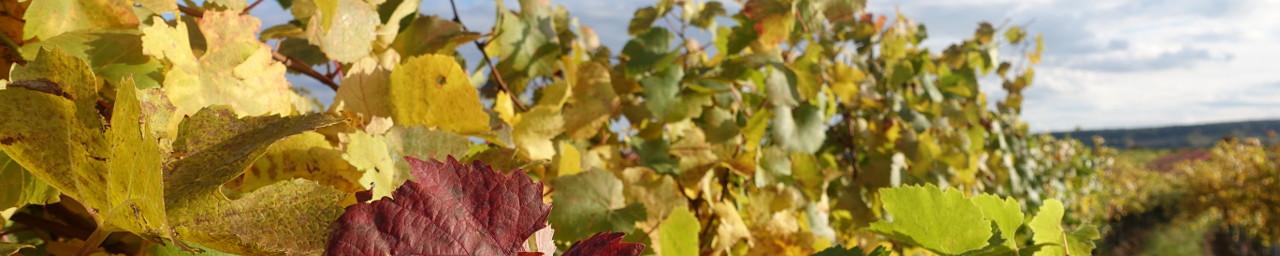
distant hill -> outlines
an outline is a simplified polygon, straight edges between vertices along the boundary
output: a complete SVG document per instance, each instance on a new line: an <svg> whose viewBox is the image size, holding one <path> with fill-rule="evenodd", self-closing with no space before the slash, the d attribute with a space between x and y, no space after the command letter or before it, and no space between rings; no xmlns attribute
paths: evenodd
<svg viewBox="0 0 1280 256"><path fill-rule="evenodd" d="M1093 145L1092 136L1100 136L1105 139L1105 144L1112 147L1121 148L1169 149L1190 148L1201 148L1210 147L1223 138L1230 137L1242 138L1253 137L1262 139L1266 142L1271 142L1268 133L1273 131L1280 133L1280 120L1266 120L1264 121L1249 121L1161 127L1147 128L1087 130L1049 133L1053 136L1059 138L1068 137L1075 138L1088 145Z"/></svg>

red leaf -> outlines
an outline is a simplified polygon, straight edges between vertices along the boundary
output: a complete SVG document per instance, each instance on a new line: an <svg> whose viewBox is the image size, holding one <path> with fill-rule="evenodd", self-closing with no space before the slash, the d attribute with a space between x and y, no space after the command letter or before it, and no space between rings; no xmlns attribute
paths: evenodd
<svg viewBox="0 0 1280 256"><path fill-rule="evenodd" d="M596 234L591 237L576 243L565 252L562 256L634 256L639 255L644 251L644 244L620 242L625 234L618 232L602 232Z"/></svg>
<svg viewBox="0 0 1280 256"><path fill-rule="evenodd" d="M449 156L447 162L429 161L407 158L414 178L397 189L390 198L350 206L338 221L328 243L326 254L331 255L515 255L523 248L522 244L536 231L544 227L551 207L542 201L542 184L533 182L523 171L517 170L505 175L478 161L466 166Z"/></svg>

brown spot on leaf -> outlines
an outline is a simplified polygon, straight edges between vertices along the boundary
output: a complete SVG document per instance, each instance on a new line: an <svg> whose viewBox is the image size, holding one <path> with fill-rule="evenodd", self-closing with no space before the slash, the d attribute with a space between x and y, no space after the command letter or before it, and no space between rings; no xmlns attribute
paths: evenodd
<svg viewBox="0 0 1280 256"><path fill-rule="evenodd" d="M11 145L22 139L21 137L6 137L4 138L0 138L0 144L7 145Z"/></svg>
<svg viewBox="0 0 1280 256"><path fill-rule="evenodd" d="M9 84L8 87L21 88L41 92L54 95L71 100L73 99L71 95L62 90L61 86L54 82L44 79L38 79L36 80L32 80L14 81Z"/></svg>

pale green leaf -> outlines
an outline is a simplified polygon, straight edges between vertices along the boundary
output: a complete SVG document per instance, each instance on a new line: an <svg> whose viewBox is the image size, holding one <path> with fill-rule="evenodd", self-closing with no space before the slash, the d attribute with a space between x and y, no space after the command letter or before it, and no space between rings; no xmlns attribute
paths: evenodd
<svg viewBox="0 0 1280 256"><path fill-rule="evenodd" d="M307 28L308 39L317 46L331 59L345 63L352 63L372 53L377 27L381 24L378 14L372 5L365 1L357 0L328 0L319 2L318 15L312 16ZM325 4L335 4L334 8L324 8Z"/></svg>
<svg viewBox="0 0 1280 256"><path fill-rule="evenodd" d="M59 202L59 194L57 190L41 181L33 176L2 152L0 152L0 210L15 207L22 207L29 204L42 205Z"/></svg>
<svg viewBox="0 0 1280 256"><path fill-rule="evenodd" d="M988 194L980 194L971 199L982 211L985 217L994 221L999 231L999 235L1004 241L1004 246L1016 250L1019 243L1016 239L1016 232L1021 227L1025 217L1021 210L1021 204L1012 198L1006 198L1002 200L1000 197Z"/></svg>
<svg viewBox="0 0 1280 256"><path fill-rule="evenodd" d="M991 220L984 217L982 210L959 191L953 189L941 190L933 184L922 186L909 186L881 189L879 193L887 219L872 223L870 227L872 231L887 235L894 239L903 240L941 254L956 255L982 248L986 246L991 235Z"/></svg>
<svg viewBox="0 0 1280 256"><path fill-rule="evenodd" d="M99 31L109 29L129 29L136 28L139 22L131 10L132 6L128 0L40 0L34 1L27 8L23 18L25 22L23 40L40 39L48 39L67 32L92 30L90 31Z"/></svg>
<svg viewBox="0 0 1280 256"><path fill-rule="evenodd" d="M671 212L658 228L658 255L699 255L699 237L701 226L696 216L685 207L681 206Z"/></svg>
<svg viewBox="0 0 1280 256"><path fill-rule="evenodd" d="M106 186L109 206L104 212L108 222L133 233L164 237L168 232L164 202L163 171L164 157L169 152L164 152L157 143L159 134L164 132L150 129L145 123L148 119L144 114L137 90L131 79L125 79L119 84L111 120L111 128L107 133L111 147L111 155L107 162L108 169Z"/></svg>
<svg viewBox="0 0 1280 256"><path fill-rule="evenodd" d="M580 240L598 232L608 231L630 233L635 227L635 222L645 218L645 210L643 206L638 204L627 205L623 193L623 185L612 173L602 170L593 170L575 175L558 178L553 184L555 191L552 196L552 209L549 220L552 226L556 231L554 235L557 240L572 241Z"/></svg>

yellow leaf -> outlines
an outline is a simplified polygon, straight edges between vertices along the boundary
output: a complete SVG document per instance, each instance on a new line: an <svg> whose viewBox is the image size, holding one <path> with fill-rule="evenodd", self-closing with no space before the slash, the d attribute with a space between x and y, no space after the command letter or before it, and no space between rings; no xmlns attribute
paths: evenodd
<svg viewBox="0 0 1280 256"><path fill-rule="evenodd" d="M517 121L514 125L513 134L514 140L518 149L531 160L550 160L555 154L555 147L551 140L553 138L562 132L564 120L560 113L549 106L537 106L532 110L517 117Z"/></svg>
<svg viewBox="0 0 1280 256"><path fill-rule="evenodd" d="M206 12L198 25L209 47L198 59L190 47L186 25L180 20L176 21L176 26L170 27L160 17L154 17L152 25L142 27L143 53L168 62L172 67L165 75L163 86L168 97L176 107L175 116L188 116L205 107L213 105L229 105L238 116L273 114L289 114L294 112L294 104L300 96L293 92L284 77L285 67L272 59L272 53L269 47L258 40L255 34L258 30L259 20L251 16L244 16L235 11ZM179 118L174 118L169 125L171 133L176 129Z"/></svg>
<svg viewBox="0 0 1280 256"><path fill-rule="evenodd" d="M392 192L407 180L409 176L408 170L396 168L384 134L371 134L364 131L358 131L354 133L338 135L345 144L343 158L363 173L359 180L361 186L372 190L374 199L391 196Z"/></svg>
<svg viewBox="0 0 1280 256"><path fill-rule="evenodd" d="M403 65L392 72L389 94L392 116L396 123L405 126L421 125L461 134L476 135L489 131L489 116L483 109L478 92L471 84L466 74L451 56L431 54L409 59Z"/></svg>
<svg viewBox="0 0 1280 256"><path fill-rule="evenodd" d="M370 55L373 51L373 45L380 22L378 13L373 6L362 0L332 0L330 1L318 1L318 10L317 15L311 17L307 30L308 37L311 43L316 45L331 59L345 63L351 63Z"/></svg>
<svg viewBox="0 0 1280 256"><path fill-rule="evenodd" d="M104 213L108 222L133 233L163 237L168 231L164 202L163 171L164 157L169 152L163 152L157 143L158 133L143 123L149 119L144 114L133 80L126 78L118 87L111 123L111 128L108 132L111 148L111 155L107 162L108 172L106 185L109 207Z"/></svg>
<svg viewBox="0 0 1280 256"><path fill-rule="evenodd" d="M581 155L579 150L572 144L562 140L559 144L560 153L557 156L557 160L558 176L566 176L575 174L582 171L581 162Z"/></svg>

